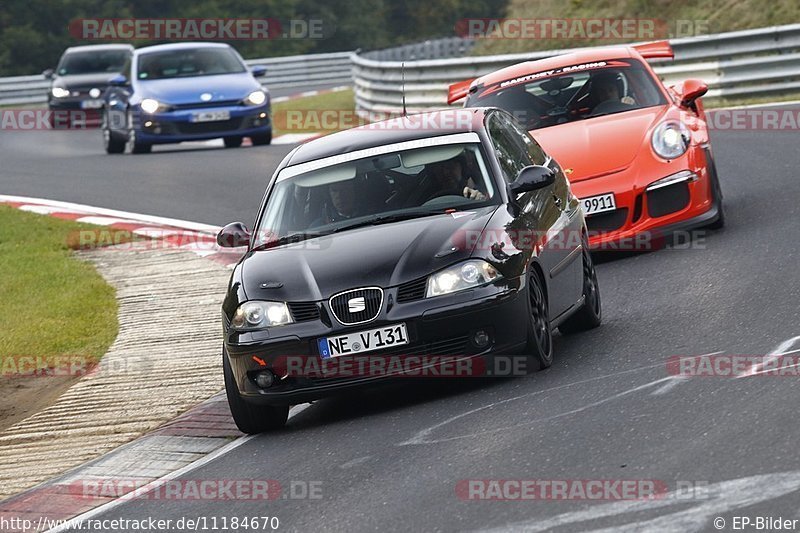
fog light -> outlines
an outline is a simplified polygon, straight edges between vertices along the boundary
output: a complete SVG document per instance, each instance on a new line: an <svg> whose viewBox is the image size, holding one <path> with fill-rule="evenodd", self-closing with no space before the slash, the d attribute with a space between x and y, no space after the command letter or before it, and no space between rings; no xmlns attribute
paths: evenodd
<svg viewBox="0 0 800 533"><path fill-rule="evenodd" d="M144 127L148 127L148 128L152 126L153 124L153 122L151 121L147 121L144 123Z"/></svg>
<svg viewBox="0 0 800 533"><path fill-rule="evenodd" d="M254 380L256 384L259 388L265 389L271 387L275 380L275 376L271 371L267 370L262 370L256 374Z"/></svg>
<svg viewBox="0 0 800 533"><path fill-rule="evenodd" d="M264 112L262 112L257 116L262 119L265 118L266 118L267 114Z"/></svg>
<svg viewBox="0 0 800 533"><path fill-rule="evenodd" d="M474 333L472 341L473 341L474 345L480 348L486 347L489 344L490 340L489 334L483 330L479 330Z"/></svg>

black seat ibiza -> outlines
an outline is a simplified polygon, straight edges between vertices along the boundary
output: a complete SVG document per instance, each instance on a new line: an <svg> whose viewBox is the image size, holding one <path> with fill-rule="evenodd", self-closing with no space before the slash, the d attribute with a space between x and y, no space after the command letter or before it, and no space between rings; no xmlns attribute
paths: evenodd
<svg viewBox="0 0 800 533"><path fill-rule="evenodd" d="M559 165L504 110L479 108L441 111L399 118L333 134L297 147L284 159L270 181L252 232L239 223L228 224L217 237L220 246L249 246L233 272L223 308L224 344L223 363L228 400L238 428L249 434L285 425L290 406L397 376L475 375L478 365L463 364L492 361L499 355L519 354L542 369L552 364L552 329L567 333L595 328L601 321L600 298L594 268L588 251L583 213Z"/></svg>

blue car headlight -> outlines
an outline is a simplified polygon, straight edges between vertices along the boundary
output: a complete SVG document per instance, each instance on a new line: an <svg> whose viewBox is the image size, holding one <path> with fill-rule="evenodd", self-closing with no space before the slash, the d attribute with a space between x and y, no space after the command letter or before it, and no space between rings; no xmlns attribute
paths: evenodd
<svg viewBox="0 0 800 533"><path fill-rule="evenodd" d="M252 92L245 98L244 102L249 105L259 106L264 104L268 98L264 90L257 90Z"/></svg>
<svg viewBox="0 0 800 533"><path fill-rule="evenodd" d="M149 98L145 98L147 99L143 99L140 105L142 110L146 113L151 114L157 112L161 106L161 105L157 100Z"/></svg>

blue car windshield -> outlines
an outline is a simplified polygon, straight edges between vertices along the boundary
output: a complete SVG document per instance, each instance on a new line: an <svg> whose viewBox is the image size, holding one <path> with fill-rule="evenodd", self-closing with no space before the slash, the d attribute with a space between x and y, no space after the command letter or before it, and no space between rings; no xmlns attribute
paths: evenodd
<svg viewBox="0 0 800 533"><path fill-rule="evenodd" d="M147 80L216 75L232 74L245 72L246 68L232 50L225 48L197 48L195 49L184 49L142 54L138 59L137 76L138 80Z"/></svg>
<svg viewBox="0 0 800 533"><path fill-rule="evenodd" d="M66 54L62 59L57 69L57 72L60 76L102 73L117 73L122 71L130 54L129 50L104 50L102 51L95 51L73 52Z"/></svg>

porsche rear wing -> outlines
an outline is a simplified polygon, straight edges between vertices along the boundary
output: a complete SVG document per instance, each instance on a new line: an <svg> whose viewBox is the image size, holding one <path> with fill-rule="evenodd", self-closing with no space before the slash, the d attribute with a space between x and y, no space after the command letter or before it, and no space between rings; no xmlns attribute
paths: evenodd
<svg viewBox="0 0 800 533"><path fill-rule="evenodd" d="M674 59L674 53L669 41L662 40L631 46L645 59ZM449 85L447 101L448 105L453 103L466 97L469 92L469 88L471 84L477 78L473 78Z"/></svg>
<svg viewBox="0 0 800 533"><path fill-rule="evenodd" d="M636 45L631 48L635 49L644 59L657 59L659 58L674 59L674 52L668 40L661 40L663 41L658 41Z"/></svg>
<svg viewBox="0 0 800 533"><path fill-rule="evenodd" d="M461 81L450 85L448 89L448 96L447 101L448 105L449 105L467 96L471 84L476 78Z"/></svg>

